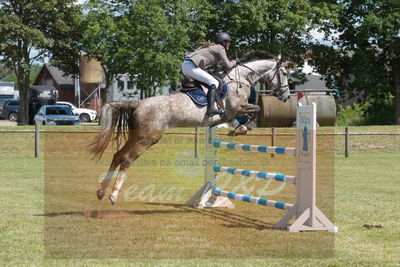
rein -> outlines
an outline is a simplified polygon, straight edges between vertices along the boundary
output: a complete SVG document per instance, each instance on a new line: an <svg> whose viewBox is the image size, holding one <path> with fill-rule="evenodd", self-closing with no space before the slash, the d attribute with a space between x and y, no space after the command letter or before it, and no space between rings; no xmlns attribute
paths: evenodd
<svg viewBox="0 0 400 267"><path fill-rule="evenodd" d="M231 80L225 84L231 84L229 83L235 82L241 85L249 86L249 84L242 82L239 80L238 81L230 77L228 73L226 76ZM251 87L251 84L250 85Z"/></svg>
<svg viewBox="0 0 400 267"><path fill-rule="evenodd" d="M241 66L242 66L248 69L259 76L264 83L271 82L275 76L276 74L276 72L271 81L266 80L263 75L262 75L256 71L249 67L243 64L239 63L236 65ZM229 74L227 76L230 80L227 84L234 82L235 82L241 85L251 86L253 84L249 83L251 84L244 83L240 81L240 77L238 81L230 77ZM236 74L238 74L238 71L235 71ZM237 75L235 76L239 76L239 77L241 76Z"/></svg>
<svg viewBox="0 0 400 267"><path fill-rule="evenodd" d="M289 85L288 84L284 85L282 85L282 78L280 74L281 69L281 65L280 61L278 61L275 67L276 69L271 79L268 79L263 76L266 74L262 75L259 72L254 70L250 67L244 64L237 64L237 65L245 67L253 73L260 77L260 80L265 83L266 86L271 88L273 93L272 94L280 99L281 99L283 95L287 93L289 89ZM235 82L239 85L238 86L237 90L243 86L252 86L252 85L248 79L245 79L250 83L248 84L240 81L240 75L238 75L238 70L235 70L236 76L239 76L239 80L236 80L229 76L229 73L227 76L230 80L227 84L234 82ZM276 78L277 78L277 84L276 86L272 85L272 81ZM274 68L270 69L267 73L274 70Z"/></svg>
<svg viewBox="0 0 400 267"><path fill-rule="evenodd" d="M248 69L260 77L260 80L264 82L267 86L267 84L271 84L272 90L274 92L278 92L276 91L281 90L280 94L282 94L286 92L289 88L289 85L286 85L282 86L282 83L280 75L278 75L281 65L280 67L280 62L277 62L276 69L276 70L273 76L270 80L268 80L262 75L256 71L244 64L237 64L244 67ZM273 79L277 76L278 81L278 85L274 88L271 83ZM234 80L230 78L231 77L228 77L232 80ZM282 89L282 88L286 88L287 89ZM269 70L272 71L273 69ZM239 83L241 83L240 80Z"/></svg>

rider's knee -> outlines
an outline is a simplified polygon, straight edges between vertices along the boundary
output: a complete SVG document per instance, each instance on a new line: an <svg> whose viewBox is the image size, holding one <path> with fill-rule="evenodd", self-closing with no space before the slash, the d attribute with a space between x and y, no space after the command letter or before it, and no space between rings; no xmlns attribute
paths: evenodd
<svg viewBox="0 0 400 267"><path fill-rule="evenodd" d="M210 86L214 85L216 89L217 88L219 87L219 82L216 80L214 81L210 84Z"/></svg>

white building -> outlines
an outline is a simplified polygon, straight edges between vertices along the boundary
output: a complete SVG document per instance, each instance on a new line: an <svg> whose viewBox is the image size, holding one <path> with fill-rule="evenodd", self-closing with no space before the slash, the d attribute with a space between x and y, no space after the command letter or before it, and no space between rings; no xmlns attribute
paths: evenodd
<svg viewBox="0 0 400 267"><path fill-rule="evenodd" d="M15 92L15 87L14 82L5 82L1 80L0 81L0 99L14 99L18 98L19 94L18 93L20 92L16 91Z"/></svg>
<svg viewBox="0 0 400 267"><path fill-rule="evenodd" d="M109 89L107 96L107 102L117 101L136 100L140 100L140 90L137 88L134 80L131 80L127 74L117 76L119 77L114 78L112 84ZM170 93L170 87L162 87L155 95L164 95Z"/></svg>

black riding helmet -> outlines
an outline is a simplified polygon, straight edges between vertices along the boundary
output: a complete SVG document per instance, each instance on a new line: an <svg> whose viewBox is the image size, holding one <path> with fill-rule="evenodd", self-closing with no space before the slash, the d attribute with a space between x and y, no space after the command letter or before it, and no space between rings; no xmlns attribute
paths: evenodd
<svg viewBox="0 0 400 267"><path fill-rule="evenodd" d="M231 38L228 33L224 32L220 32L216 33L216 43L221 44L222 44L223 41L231 41Z"/></svg>

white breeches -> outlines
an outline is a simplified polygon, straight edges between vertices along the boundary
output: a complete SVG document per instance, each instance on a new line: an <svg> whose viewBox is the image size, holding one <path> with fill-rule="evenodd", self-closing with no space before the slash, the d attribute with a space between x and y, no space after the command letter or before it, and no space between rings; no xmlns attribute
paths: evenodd
<svg viewBox="0 0 400 267"><path fill-rule="evenodd" d="M197 80L206 84L210 86L214 84L217 89L219 83L214 77L205 71L195 65L192 61L188 60L184 60L183 64L182 65L182 71L185 76L192 79Z"/></svg>

